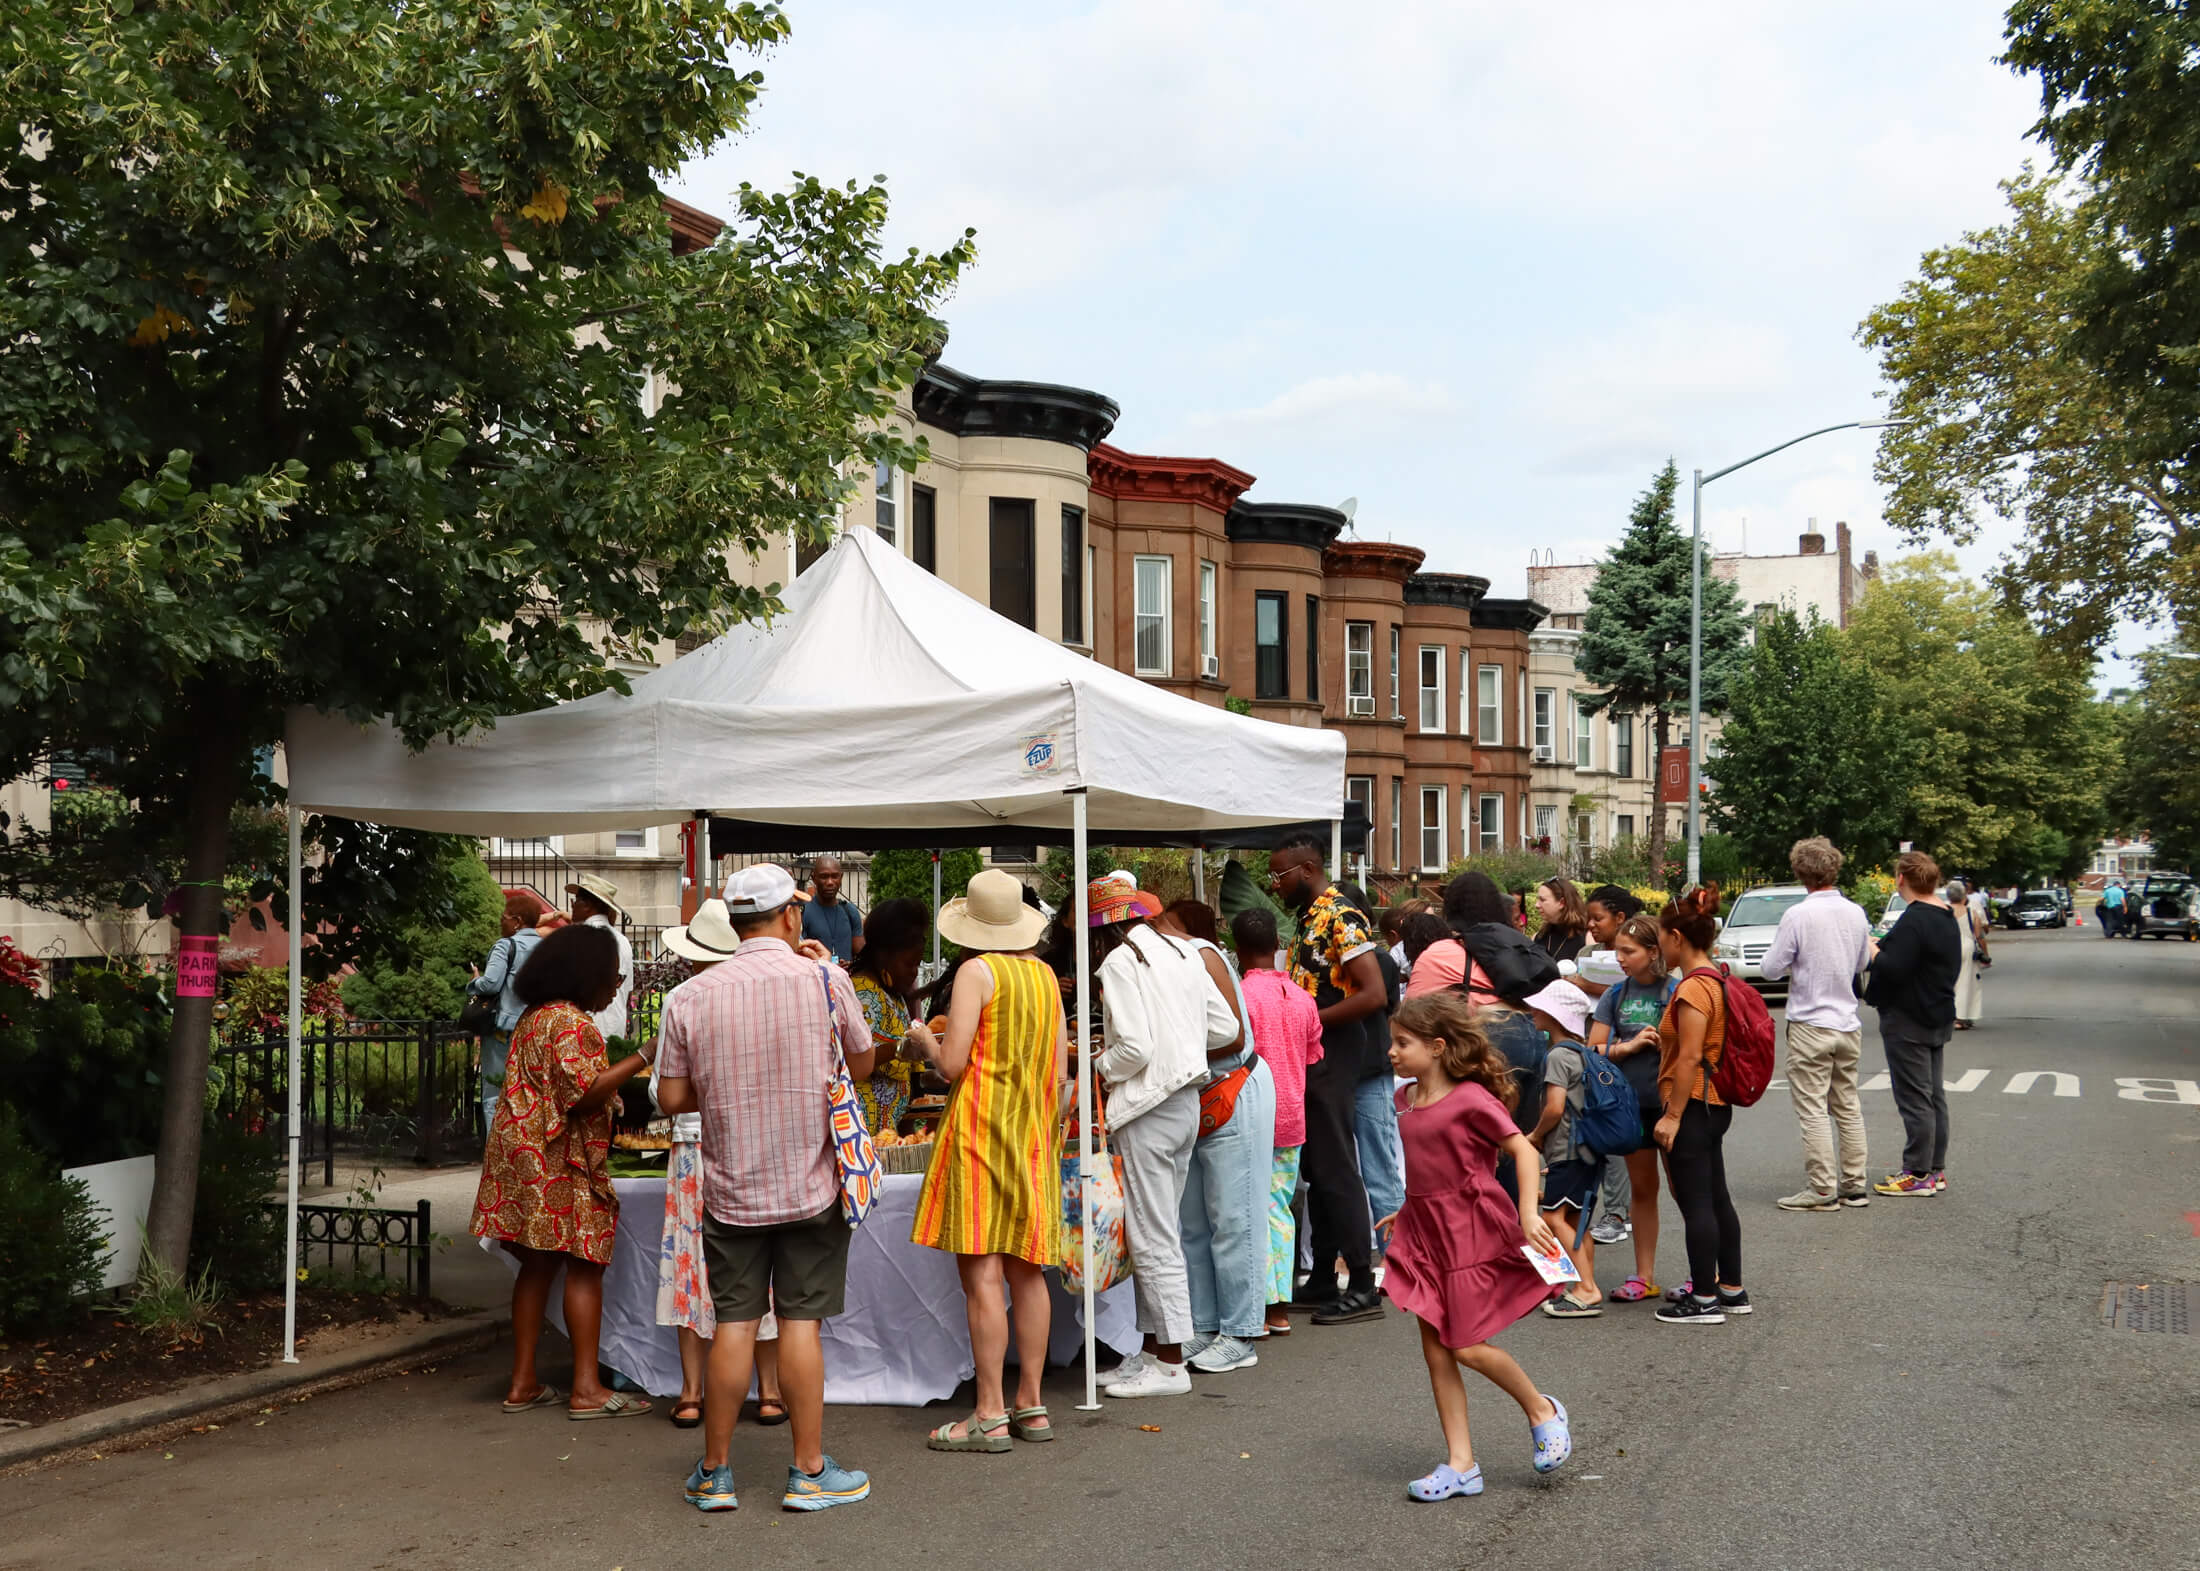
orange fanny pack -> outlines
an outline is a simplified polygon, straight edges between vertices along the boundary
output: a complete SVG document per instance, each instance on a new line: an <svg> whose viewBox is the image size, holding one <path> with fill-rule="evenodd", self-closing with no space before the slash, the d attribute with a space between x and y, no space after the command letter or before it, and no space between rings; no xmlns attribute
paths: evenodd
<svg viewBox="0 0 2200 1571"><path fill-rule="evenodd" d="M1251 1065L1245 1065L1234 1070L1212 1085L1201 1091L1198 1138L1206 1138L1227 1123L1233 1115L1236 1102L1250 1073Z"/></svg>

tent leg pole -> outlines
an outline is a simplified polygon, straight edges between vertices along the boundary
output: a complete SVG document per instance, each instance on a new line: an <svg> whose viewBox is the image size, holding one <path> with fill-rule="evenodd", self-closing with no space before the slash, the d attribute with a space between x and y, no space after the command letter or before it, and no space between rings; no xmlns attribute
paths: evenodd
<svg viewBox="0 0 2200 1571"><path fill-rule="evenodd" d="M1092 1058L1085 1037L1089 1013L1091 974L1089 899L1086 872L1089 863L1087 799L1082 791L1073 796L1073 866L1071 871L1075 916L1076 1017L1069 1028L1072 1051L1076 1053L1080 1142L1080 1173L1083 1263L1082 1289L1085 1378L1085 1399L1079 1410L1098 1411L1096 1313L1094 1279L1092 1216L1095 1177L1093 1140L1095 1092Z"/></svg>
<svg viewBox="0 0 2200 1571"><path fill-rule="evenodd" d="M936 922L942 904L942 853L936 849L931 854L932 902L934 921L931 944L932 949L931 962L936 966L941 962L941 936Z"/></svg>
<svg viewBox="0 0 2200 1571"><path fill-rule="evenodd" d="M1191 873L1194 898L1204 904L1207 900L1207 881L1205 863L1206 852L1203 845L1192 849Z"/></svg>
<svg viewBox="0 0 2200 1571"><path fill-rule="evenodd" d="M1332 821L1330 866L1333 871L1331 876L1341 879L1348 877L1343 858L1342 819Z"/></svg>
<svg viewBox="0 0 2200 1571"><path fill-rule="evenodd" d="M295 1364L299 1237L300 1172L302 1141L301 1077L302 949L302 862L300 813L293 805L287 809L287 846L289 891L288 962L287 1187L285 1270L284 1363Z"/></svg>

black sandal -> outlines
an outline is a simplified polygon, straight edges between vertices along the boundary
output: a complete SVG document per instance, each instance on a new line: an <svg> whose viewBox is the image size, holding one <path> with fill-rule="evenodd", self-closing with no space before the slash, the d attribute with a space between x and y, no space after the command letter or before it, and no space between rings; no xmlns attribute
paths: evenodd
<svg viewBox="0 0 2200 1571"><path fill-rule="evenodd" d="M759 1398L756 1421L759 1425L770 1427L785 1424L789 1419L789 1413L783 1400L774 1398Z"/></svg>
<svg viewBox="0 0 2200 1571"><path fill-rule="evenodd" d="M674 1426L683 1429L692 1429L703 1424L703 1404L698 1401L679 1400L674 1402L668 1411L668 1417ZM683 1412L691 1412L693 1417L682 1417Z"/></svg>

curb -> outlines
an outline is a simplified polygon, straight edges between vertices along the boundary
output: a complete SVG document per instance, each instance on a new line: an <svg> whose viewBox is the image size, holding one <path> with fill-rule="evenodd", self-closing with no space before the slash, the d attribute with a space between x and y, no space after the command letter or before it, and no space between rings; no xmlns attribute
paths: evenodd
<svg viewBox="0 0 2200 1571"><path fill-rule="evenodd" d="M100 1442L117 1441L113 1449L150 1443L201 1422L249 1414L278 1397L294 1398L366 1383L410 1368L427 1355L449 1356L493 1343L507 1321L501 1314L472 1314L341 1353L219 1378L0 1436L0 1478L52 1464Z"/></svg>

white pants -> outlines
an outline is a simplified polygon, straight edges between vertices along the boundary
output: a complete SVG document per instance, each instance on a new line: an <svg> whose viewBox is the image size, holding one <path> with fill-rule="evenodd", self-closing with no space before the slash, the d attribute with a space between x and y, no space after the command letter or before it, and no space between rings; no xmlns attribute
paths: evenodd
<svg viewBox="0 0 2200 1571"><path fill-rule="evenodd" d="M1110 1143L1122 1160L1127 1234L1131 1257L1138 1328L1163 1344L1182 1343L1195 1334L1179 1217L1198 1129L1199 1093L1196 1084L1182 1087L1134 1121L1109 1131Z"/></svg>

